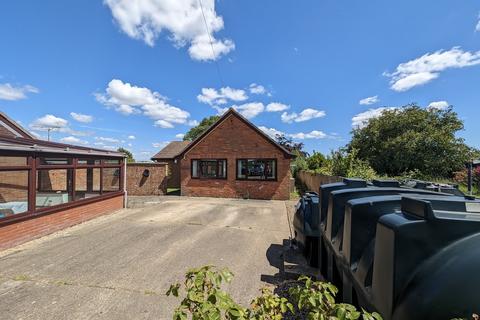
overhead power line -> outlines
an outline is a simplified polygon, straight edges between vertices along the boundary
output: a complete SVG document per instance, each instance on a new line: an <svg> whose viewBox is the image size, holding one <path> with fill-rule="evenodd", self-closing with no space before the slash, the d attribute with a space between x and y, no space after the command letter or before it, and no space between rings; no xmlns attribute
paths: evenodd
<svg viewBox="0 0 480 320"><path fill-rule="evenodd" d="M205 16L203 7L202 0L198 0L201 10L202 15L206 30L209 40L212 52L212 57L216 65L217 72L220 80L221 86L223 87L225 86L224 83L219 64L216 58L213 42L213 40L208 27L207 21Z"/></svg>

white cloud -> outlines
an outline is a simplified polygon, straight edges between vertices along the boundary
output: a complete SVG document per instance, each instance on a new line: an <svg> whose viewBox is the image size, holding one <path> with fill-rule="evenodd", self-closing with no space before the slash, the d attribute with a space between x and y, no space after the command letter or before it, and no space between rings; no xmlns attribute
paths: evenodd
<svg viewBox="0 0 480 320"><path fill-rule="evenodd" d="M441 72L447 69L454 68L462 68L480 64L480 51L474 52L463 51L460 47L454 47L448 51L440 50L433 53L428 53L418 58L398 65L394 73L384 73L384 75L391 78L390 84L390 88L398 92L406 91L416 86L425 84L439 77Z"/></svg>
<svg viewBox="0 0 480 320"><path fill-rule="evenodd" d="M162 141L164 142L160 142L152 143L152 145L153 147L159 149L157 148L162 148L166 146L169 142L170 141Z"/></svg>
<svg viewBox="0 0 480 320"><path fill-rule="evenodd" d="M313 130L313 131L306 133L302 133L290 134L289 136L293 138L294 139L323 139L327 137L327 136L324 132L316 130Z"/></svg>
<svg viewBox="0 0 480 320"><path fill-rule="evenodd" d="M476 32L480 32L480 12L478 16L478 21L476 25L475 30Z"/></svg>
<svg viewBox="0 0 480 320"><path fill-rule="evenodd" d="M7 100L12 101L19 100L27 98L27 94L30 93L38 93L39 91L37 88L30 85L20 86L14 86L9 83L3 83L5 84L0 84L0 100Z"/></svg>
<svg viewBox="0 0 480 320"><path fill-rule="evenodd" d="M202 93L197 96L198 101L211 105L219 105L226 104L229 100L238 102L247 100L249 98L246 94L245 90L239 89L235 89L227 86L217 90L213 88L202 88Z"/></svg>
<svg viewBox="0 0 480 320"><path fill-rule="evenodd" d="M315 109L311 108L307 108L302 111L298 114L294 112L289 114L285 111L281 116L281 120L286 123L298 122L302 122L310 120L316 118L320 118L325 116L326 115L325 111Z"/></svg>
<svg viewBox="0 0 480 320"><path fill-rule="evenodd" d="M129 135L127 138L131 140L135 140L137 138L133 135Z"/></svg>
<svg viewBox="0 0 480 320"><path fill-rule="evenodd" d="M324 139L328 137L328 135L321 131L315 130L312 131L307 133L300 132L291 134L285 133L274 128L270 128L263 126L259 126L259 130L260 129L264 132L271 137L275 139L278 135L282 135L293 138L294 139L300 140L309 139Z"/></svg>
<svg viewBox="0 0 480 320"><path fill-rule="evenodd" d="M176 134L175 137L179 139L183 139L185 135L186 134L180 133L178 134Z"/></svg>
<svg viewBox="0 0 480 320"><path fill-rule="evenodd" d="M179 108L168 103L166 98L157 92L152 92L149 88L135 86L117 79L113 79L109 83L105 93L101 94L97 93L96 98L99 102L109 107L113 107L117 111L127 115L137 113L141 113L156 121L155 125L167 128L173 127L173 124L187 124L190 114L186 111Z"/></svg>
<svg viewBox="0 0 480 320"><path fill-rule="evenodd" d="M73 112L70 113L70 114L73 119L79 122L85 123L89 123L93 121L93 116L89 115L82 114Z"/></svg>
<svg viewBox="0 0 480 320"><path fill-rule="evenodd" d="M49 129L67 129L68 127L68 121L62 118L49 114L37 119L30 124L30 127L37 130L45 131Z"/></svg>
<svg viewBox="0 0 480 320"><path fill-rule="evenodd" d="M250 93L255 94L264 94L268 96L271 96L271 93L267 91L267 89L263 86L255 83L251 83L253 84L250 84L249 89Z"/></svg>
<svg viewBox="0 0 480 320"><path fill-rule="evenodd" d="M111 143L117 143L121 142L119 140L115 138L105 137L95 137L95 141L96 140L102 143L106 142Z"/></svg>
<svg viewBox="0 0 480 320"><path fill-rule="evenodd" d="M265 106L260 102L250 102L252 103L247 103L237 106L238 105L233 105L232 107L245 117L248 119L254 118L265 110Z"/></svg>
<svg viewBox="0 0 480 320"><path fill-rule="evenodd" d="M433 101L435 102L431 102L427 107L429 109L444 110L448 108L449 107L449 103L446 101Z"/></svg>
<svg viewBox="0 0 480 320"><path fill-rule="evenodd" d="M266 107L266 111L271 112L277 112L284 111L290 108L290 106L281 103L275 102L271 102L273 103L269 103Z"/></svg>
<svg viewBox="0 0 480 320"><path fill-rule="evenodd" d="M172 128L175 126L169 122L165 120L156 120L154 123L155 126L163 128Z"/></svg>
<svg viewBox="0 0 480 320"><path fill-rule="evenodd" d="M229 39L216 39L214 34L224 28L224 19L215 12L215 0L202 0L203 8L203 15L199 0L140 0L136 1L128 0L105 0L106 5L111 9L113 17L123 32L132 38L143 40L148 46L153 46L155 41L164 30L170 33L168 38L177 48L189 46L188 51L192 59L201 61L215 60L235 49L235 43ZM207 27L205 26L204 15L206 22Z"/></svg>
<svg viewBox="0 0 480 320"><path fill-rule="evenodd" d="M361 128L367 125L369 120L373 118L376 118L382 115L383 112L387 110L393 110L397 108L391 107L381 107L374 109L370 109L364 112L360 113L356 115L352 118L352 127L359 128Z"/></svg>
<svg viewBox="0 0 480 320"><path fill-rule="evenodd" d="M199 125L199 121L195 120L189 120L187 123L187 125L191 126L195 126Z"/></svg>
<svg viewBox="0 0 480 320"><path fill-rule="evenodd" d="M266 133L268 135L273 138L276 138L277 135L285 135L285 133L276 129L272 128L270 128L263 126L259 126L259 129Z"/></svg>
<svg viewBox="0 0 480 320"><path fill-rule="evenodd" d="M64 143L71 144L80 144L87 145L88 143L88 141L82 140L73 136L66 136L68 137L61 138L60 141Z"/></svg>
<svg viewBox="0 0 480 320"><path fill-rule="evenodd" d="M368 97L360 100L359 103L361 105L369 105L377 103L380 101L377 94L374 96Z"/></svg>

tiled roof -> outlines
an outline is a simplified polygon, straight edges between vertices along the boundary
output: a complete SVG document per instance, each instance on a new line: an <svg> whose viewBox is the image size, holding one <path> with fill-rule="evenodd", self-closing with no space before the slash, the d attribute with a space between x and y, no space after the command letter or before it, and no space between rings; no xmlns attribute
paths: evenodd
<svg viewBox="0 0 480 320"><path fill-rule="evenodd" d="M152 158L152 160L161 159L172 159L174 158L184 150L190 143L190 141L172 141L155 155Z"/></svg>

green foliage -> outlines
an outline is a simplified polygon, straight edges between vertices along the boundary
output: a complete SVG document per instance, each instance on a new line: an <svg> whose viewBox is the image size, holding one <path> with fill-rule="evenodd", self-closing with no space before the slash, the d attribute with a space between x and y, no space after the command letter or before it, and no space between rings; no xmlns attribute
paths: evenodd
<svg viewBox="0 0 480 320"><path fill-rule="evenodd" d="M267 288L262 288L260 296L253 299L250 308L243 307L232 299L228 293L222 290L222 282L230 283L234 275L227 269L220 270L212 266L205 266L200 268L188 270L185 277L183 298L180 304L175 310L173 316L173 320L196 319L201 320L206 319L218 320L223 319L230 320L281 320L285 315L306 314L308 319L317 320L323 319L327 320L353 320L362 318L362 320L382 320L378 313L369 313L364 310L358 311L351 305L335 302L335 296L338 291L336 287L329 283L314 281L307 277L299 277L300 284L289 289L289 297L280 297ZM177 283L170 286L166 294L169 296L180 297L181 284Z"/></svg>
<svg viewBox="0 0 480 320"><path fill-rule="evenodd" d="M313 154L306 158L306 160L307 168L310 170L314 170L318 168L320 168L325 165L326 161L326 159L324 155L322 153L313 151Z"/></svg>
<svg viewBox="0 0 480 320"><path fill-rule="evenodd" d="M296 157L292 160L291 165L292 176L295 177L296 177L297 173L302 170L306 170L308 168L305 156L298 151L294 150L293 153Z"/></svg>
<svg viewBox="0 0 480 320"><path fill-rule="evenodd" d="M349 153L346 149L341 149L334 151L324 159L321 166L316 168L308 167L317 173L331 176L354 177L370 180L375 178L379 175L371 167L367 161L362 160L357 157L357 150L352 148ZM307 158L307 163L310 162ZM309 163L315 163L312 161Z"/></svg>
<svg viewBox="0 0 480 320"><path fill-rule="evenodd" d="M383 318L377 313L369 313L364 310L361 312L351 305L342 303L335 303L335 296L338 290L333 284L318 281L314 281L308 277L303 276L298 279L305 285L291 288L289 292L296 306L297 310L304 310L308 315L308 319L314 320L327 319L338 319L353 320L361 318L364 320L379 320Z"/></svg>
<svg viewBox="0 0 480 320"><path fill-rule="evenodd" d="M185 141L192 141L202 134L204 132L212 125L217 121L221 118L220 117L216 115L208 117L207 117L202 120L197 126L191 128L185 135L183 139Z"/></svg>
<svg viewBox="0 0 480 320"><path fill-rule="evenodd" d="M289 151L295 154L300 155L305 158L308 154L307 153L303 151L304 145L303 143L299 142L294 142L292 138L288 137L283 134L277 134L275 138L276 142L283 147Z"/></svg>
<svg viewBox="0 0 480 320"><path fill-rule="evenodd" d="M189 270L186 274L184 283L185 291L185 296L178 307L174 310L173 320L179 320L188 319L188 315L191 315L192 319L206 319L210 320L225 319L247 319L247 310L238 304L231 298L229 294L222 290L221 286L223 282L230 283L234 275L228 269L218 270L212 266L202 266L204 267ZM178 298L181 285L178 283L170 286L166 296L172 295Z"/></svg>
<svg viewBox="0 0 480 320"><path fill-rule="evenodd" d="M122 147L119 147L117 150L117 152L120 152L126 154L127 158L127 162L130 163L136 162L135 161L135 160L132 153L128 150Z"/></svg>
<svg viewBox="0 0 480 320"><path fill-rule="evenodd" d="M279 320L283 319L283 315L288 311L294 314L294 308L292 304L284 297L280 297L272 292L269 288L262 288L261 292L262 292L261 296L254 299L251 304L251 309L249 313L249 319L262 320Z"/></svg>
<svg viewBox="0 0 480 320"><path fill-rule="evenodd" d="M463 122L451 108L444 110L422 108L414 105L409 105L402 108L386 110L379 117L370 119L363 127L356 128L352 131L353 137L348 146L349 151L356 149L358 158L368 162L376 172L383 175L396 176L417 170L424 175L434 177L450 177L454 172L462 169L466 161L471 158L474 151L465 144L463 139L456 137L456 133L463 129Z"/></svg>

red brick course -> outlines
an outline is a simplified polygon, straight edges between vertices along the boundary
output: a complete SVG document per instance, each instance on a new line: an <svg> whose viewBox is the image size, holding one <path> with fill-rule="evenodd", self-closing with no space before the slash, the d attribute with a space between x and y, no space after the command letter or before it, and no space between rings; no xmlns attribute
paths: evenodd
<svg viewBox="0 0 480 320"><path fill-rule="evenodd" d="M23 243L55 232L100 216L123 208L124 197L121 195L115 197L87 204L53 213L10 224L4 226L0 226L0 251Z"/></svg>
<svg viewBox="0 0 480 320"><path fill-rule="evenodd" d="M191 196L204 196L234 198L269 199L282 200L289 199L291 181L290 164L290 159L286 157L285 153L233 114L228 117L198 143L185 153L180 162L181 172L181 189L182 195ZM277 181L248 181L236 180L236 160L243 158L277 158ZM191 179L191 159L227 159L227 179Z"/></svg>

